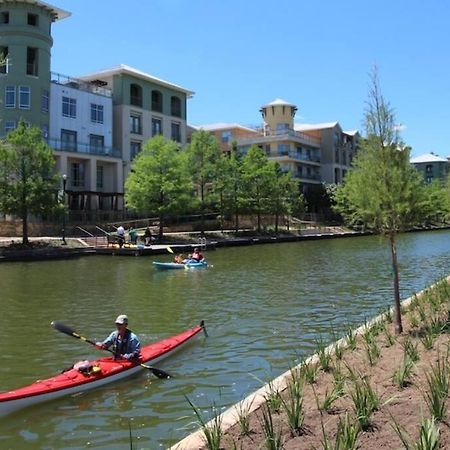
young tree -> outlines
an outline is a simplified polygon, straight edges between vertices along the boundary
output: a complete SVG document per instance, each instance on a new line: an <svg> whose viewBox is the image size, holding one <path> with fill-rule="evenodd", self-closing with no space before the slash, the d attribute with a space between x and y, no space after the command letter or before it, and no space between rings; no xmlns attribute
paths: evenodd
<svg viewBox="0 0 450 450"><path fill-rule="evenodd" d="M367 137L362 142L352 169L347 175L342 185L337 188L334 196L335 208L350 225L359 224L382 234L388 238L390 246L394 279L395 325L395 330L397 334L402 332L402 325L400 307L399 278L396 244L397 233L421 222L423 214L424 184L419 174L409 162L410 156L409 148L403 146L399 139L394 113L389 104L384 99L381 93L376 68L371 75L371 85L365 116Z"/></svg>
<svg viewBox="0 0 450 450"><path fill-rule="evenodd" d="M52 150L43 139L39 127L27 127L22 120L16 129L8 133L7 137L0 145L0 209L3 213L15 215L22 219L22 244L28 244L28 219L30 214L37 215L43 215L54 211L58 204L56 192L59 176L55 174L55 162Z"/></svg>
<svg viewBox="0 0 450 450"><path fill-rule="evenodd" d="M206 209L209 191L207 189L213 182L217 173L217 163L222 153L218 143L214 136L204 130L200 130L192 134L191 144L187 147L187 152L189 163L192 173L194 184L199 191L200 196L201 224L201 231L204 232L204 214Z"/></svg>
<svg viewBox="0 0 450 450"><path fill-rule="evenodd" d="M166 140L163 136L156 136L146 143L142 151L133 162L132 170L125 183L125 197L126 205L133 210L145 212L156 212L159 217L159 236L162 237L165 217L170 213L181 210L189 205L193 187L191 178L188 169L185 155L179 151L176 142Z"/></svg>

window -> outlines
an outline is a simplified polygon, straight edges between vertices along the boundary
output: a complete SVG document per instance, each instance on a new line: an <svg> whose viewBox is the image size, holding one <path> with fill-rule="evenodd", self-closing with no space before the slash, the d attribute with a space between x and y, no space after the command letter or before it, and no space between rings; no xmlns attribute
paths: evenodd
<svg viewBox="0 0 450 450"><path fill-rule="evenodd" d="M141 150L141 142L137 141L131 141L130 144L130 160L133 160Z"/></svg>
<svg viewBox="0 0 450 450"><path fill-rule="evenodd" d="M339 175L339 170L340 169L336 168L334 170L334 181L336 184L340 182L341 181Z"/></svg>
<svg viewBox="0 0 450 450"><path fill-rule="evenodd" d="M162 112L163 110L163 104L162 106L163 100L162 94L160 91L156 90L152 90L151 97L152 105L152 109L153 111Z"/></svg>
<svg viewBox="0 0 450 450"><path fill-rule="evenodd" d="M27 20L28 25L34 26L38 26L38 15L30 13L28 13L28 22Z"/></svg>
<svg viewBox="0 0 450 450"><path fill-rule="evenodd" d="M288 156L290 151L290 145L288 144L278 144L278 156Z"/></svg>
<svg viewBox="0 0 450 450"><path fill-rule="evenodd" d="M26 73L27 75L38 76L38 50L37 48L27 47L27 58Z"/></svg>
<svg viewBox="0 0 450 450"><path fill-rule="evenodd" d="M63 117L76 118L76 99L74 98L64 97L63 95L62 100L62 113Z"/></svg>
<svg viewBox="0 0 450 450"><path fill-rule="evenodd" d="M6 86L5 89L5 107L8 108L15 108L16 106L16 87L14 86Z"/></svg>
<svg viewBox="0 0 450 450"><path fill-rule="evenodd" d="M41 126L41 132L42 138L46 141L48 141L49 134L48 129L48 124L47 126L46 124Z"/></svg>
<svg viewBox="0 0 450 450"><path fill-rule="evenodd" d="M8 47L4 46L0 46L0 61L4 61L4 64L0 65L0 74L5 74L9 73L9 63L8 59L9 51Z"/></svg>
<svg viewBox="0 0 450 450"><path fill-rule="evenodd" d="M2 12L0 15L0 24L9 24L9 12Z"/></svg>
<svg viewBox="0 0 450 450"><path fill-rule="evenodd" d="M426 166L426 172L427 174L431 174L433 172L433 168L431 164L427 165Z"/></svg>
<svg viewBox="0 0 450 450"><path fill-rule="evenodd" d="M90 134L89 138L90 140L90 149L92 152L99 153L103 153L104 151L104 136L100 135Z"/></svg>
<svg viewBox="0 0 450 450"><path fill-rule="evenodd" d="M142 107L142 87L134 83L130 85L130 104L133 105L137 106Z"/></svg>
<svg viewBox="0 0 450 450"><path fill-rule="evenodd" d="M96 185L97 189L103 189L104 185L104 167L102 166L97 166L96 171Z"/></svg>
<svg viewBox="0 0 450 450"><path fill-rule="evenodd" d="M181 101L178 97L174 96L172 96L171 99L171 114L172 116L181 117Z"/></svg>
<svg viewBox="0 0 450 450"><path fill-rule="evenodd" d="M30 87L26 86L19 86L19 108L24 109L28 109L30 108L31 100L31 91Z"/></svg>
<svg viewBox="0 0 450 450"><path fill-rule="evenodd" d="M172 122L171 127L171 139L177 142L181 142L181 131L180 124L175 122Z"/></svg>
<svg viewBox="0 0 450 450"><path fill-rule="evenodd" d="M139 115L132 114L131 116L130 114L130 132L136 134L142 134L141 120L141 116Z"/></svg>
<svg viewBox="0 0 450 450"><path fill-rule="evenodd" d="M277 123L276 128L277 132L284 132L289 130L289 124L287 123Z"/></svg>
<svg viewBox="0 0 450 450"><path fill-rule="evenodd" d="M42 91L41 100L41 111L45 113L48 113L49 111L49 91L45 90Z"/></svg>
<svg viewBox="0 0 450 450"><path fill-rule="evenodd" d="M103 124L103 115L104 109L103 105L100 105L91 103L91 122L96 123Z"/></svg>
<svg viewBox="0 0 450 450"><path fill-rule="evenodd" d="M78 150L77 149L77 133L76 131L61 129L61 150L74 151Z"/></svg>
<svg viewBox="0 0 450 450"><path fill-rule="evenodd" d="M229 142L232 137L232 132L228 130L227 131L223 131L221 137L221 142L224 143L229 143Z"/></svg>
<svg viewBox="0 0 450 450"><path fill-rule="evenodd" d="M5 135L9 134L8 133L16 128L16 124L15 121L10 120L6 120L5 123L4 132L5 130Z"/></svg>
<svg viewBox="0 0 450 450"><path fill-rule="evenodd" d="M339 149L337 146L335 149L335 163L338 163L339 165L340 161L339 153Z"/></svg>
<svg viewBox="0 0 450 450"><path fill-rule="evenodd" d="M152 136L161 135L162 133L162 120L159 118L152 118Z"/></svg>
<svg viewBox="0 0 450 450"><path fill-rule="evenodd" d="M85 167L84 163L72 163L71 166L71 183L73 187L84 187L85 183Z"/></svg>

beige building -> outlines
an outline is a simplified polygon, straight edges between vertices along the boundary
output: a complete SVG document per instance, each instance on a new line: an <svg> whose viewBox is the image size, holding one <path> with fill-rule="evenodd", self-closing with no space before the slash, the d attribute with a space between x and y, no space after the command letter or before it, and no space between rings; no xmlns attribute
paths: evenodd
<svg viewBox="0 0 450 450"><path fill-rule="evenodd" d="M281 99L277 99L261 107L260 111L263 119L261 127L250 128L235 124L219 124L203 125L197 128L205 129L214 135L220 143L223 151L229 151L232 142L236 141L239 151L245 154L251 146L255 145L261 148L271 160L278 161L282 169L300 181L303 192L309 194L321 191L323 183L337 183L341 182L350 166L352 160L357 148L359 136L358 131L344 132L338 122L313 125L307 125L295 124L294 120L297 110L297 106Z"/></svg>

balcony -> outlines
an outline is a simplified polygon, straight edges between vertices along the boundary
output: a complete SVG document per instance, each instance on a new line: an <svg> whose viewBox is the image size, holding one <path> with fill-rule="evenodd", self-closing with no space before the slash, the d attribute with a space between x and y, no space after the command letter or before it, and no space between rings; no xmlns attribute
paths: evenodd
<svg viewBox="0 0 450 450"><path fill-rule="evenodd" d="M103 146L93 145L86 143L81 143L62 141L58 139L49 139L48 142L49 146L54 150L58 151L62 151L78 153L101 156L106 156L118 158L122 158L122 153L120 150L109 147Z"/></svg>
<svg viewBox="0 0 450 450"><path fill-rule="evenodd" d="M321 158L320 160L320 156L316 155L310 155L299 153L295 151L284 151L274 155L268 155L269 157L274 158L280 158L294 160L296 161L309 162L320 164Z"/></svg>
<svg viewBox="0 0 450 450"><path fill-rule="evenodd" d="M255 133L251 133L240 135L238 139L238 145L250 145L258 143L273 142L284 140L290 140L296 142L309 144L315 147L319 147L321 143L320 138L313 137L301 132L296 131L292 129L280 130L267 130L263 131L260 129L256 129Z"/></svg>
<svg viewBox="0 0 450 450"><path fill-rule="evenodd" d="M108 97L112 97L112 93L111 89L106 88L102 85L94 82L91 83L54 72L51 72L51 82L60 85L91 93L102 95Z"/></svg>

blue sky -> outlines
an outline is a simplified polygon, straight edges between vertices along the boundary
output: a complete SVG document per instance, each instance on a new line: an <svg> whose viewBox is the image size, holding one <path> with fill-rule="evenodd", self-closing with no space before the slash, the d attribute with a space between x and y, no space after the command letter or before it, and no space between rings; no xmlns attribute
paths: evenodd
<svg viewBox="0 0 450 450"><path fill-rule="evenodd" d="M235 122L245 125L260 125L259 107L278 97L298 105L296 122L311 123L338 121L345 130L361 129L369 82L369 74L374 64L378 66L383 94L395 110L398 123L402 125L402 139L413 148L414 156L432 151L444 157L450 156L450 130L448 109L450 105L450 2L443 0L376 0L323 0L126 0L46 0L51 4L71 12L72 16L53 25L52 70L71 76L78 76L121 64L125 64L194 91L196 95L188 102L188 122L194 125L221 122Z"/></svg>

